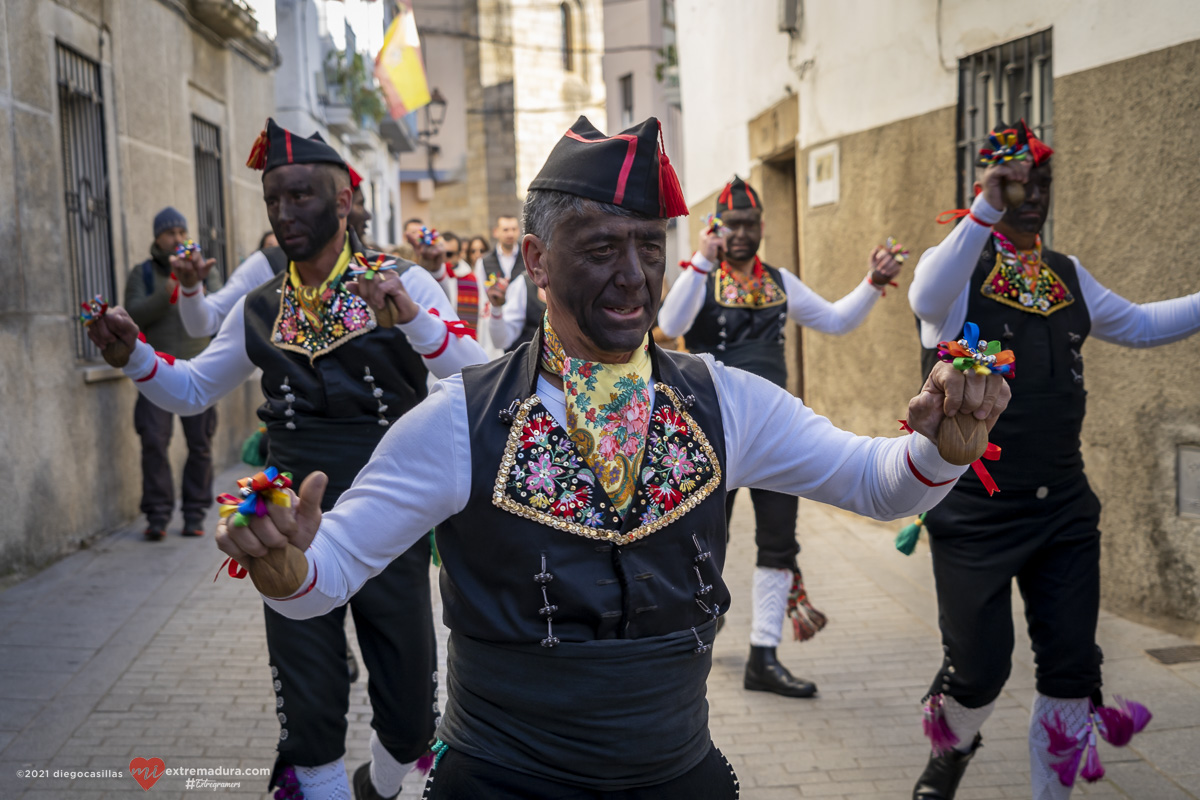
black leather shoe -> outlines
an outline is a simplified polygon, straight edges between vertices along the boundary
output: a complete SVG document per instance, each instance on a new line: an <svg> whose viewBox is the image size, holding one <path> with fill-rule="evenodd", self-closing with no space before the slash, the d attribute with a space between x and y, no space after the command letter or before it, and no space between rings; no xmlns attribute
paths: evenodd
<svg viewBox="0 0 1200 800"><path fill-rule="evenodd" d="M763 647L751 646L749 659L746 666L744 684L745 690L770 692L788 697L809 698L816 694L818 688L812 682L794 677L776 658L776 649L772 647Z"/></svg>
<svg viewBox="0 0 1200 800"><path fill-rule="evenodd" d="M926 767L913 790L913 800L953 800L959 784L970 760L981 745L981 735L977 733L969 751L965 753L953 749L939 756L931 755Z"/></svg>
<svg viewBox="0 0 1200 800"><path fill-rule="evenodd" d="M369 772L370 762L366 762L356 769L353 779L353 787L355 800L392 800L399 796L399 792L387 799L378 793L371 782Z"/></svg>
<svg viewBox="0 0 1200 800"><path fill-rule="evenodd" d="M349 678L349 682L353 683L358 681L360 675L359 666L352 650L348 648L346 653Z"/></svg>

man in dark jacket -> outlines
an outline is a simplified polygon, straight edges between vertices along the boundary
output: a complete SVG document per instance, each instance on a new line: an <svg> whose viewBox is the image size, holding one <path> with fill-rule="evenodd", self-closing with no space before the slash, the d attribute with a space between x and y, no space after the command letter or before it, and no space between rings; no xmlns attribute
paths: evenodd
<svg viewBox="0 0 1200 800"><path fill-rule="evenodd" d="M198 355L209 343L209 337L190 337L185 330L176 305L178 282L174 279L170 261L177 247L188 240L186 219L178 210L167 206L154 219L154 241L150 248L151 258L133 267L126 280L124 304L155 350L185 359ZM134 414L135 428L141 439L143 487L140 509L147 517L146 540L157 541L163 538L174 507L174 490L168 451L175 417L139 395ZM188 457L184 467L182 487L183 536L203 535L203 518L213 499L211 442L217 423L217 412L215 406L193 416L180 417L188 448ZM211 291L220 287L219 279L210 269L206 284Z"/></svg>

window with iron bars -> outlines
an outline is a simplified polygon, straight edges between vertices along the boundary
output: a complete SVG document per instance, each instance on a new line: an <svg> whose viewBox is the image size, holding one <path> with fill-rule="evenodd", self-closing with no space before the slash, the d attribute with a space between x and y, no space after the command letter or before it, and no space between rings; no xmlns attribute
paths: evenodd
<svg viewBox="0 0 1200 800"><path fill-rule="evenodd" d="M219 127L193 115L192 122L194 149L194 164L198 215L195 229L192 233L206 258L217 259L214 268L223 279L227 278L226 251L223 196L223 177L220 134Z"/></svg>
<svg viewBox="0 0 1200 800"><path fill-rule="evenodd" d="M66 218L66 255L70 266L75 302L72 312L77 315L80 304L100 294L109 304L117 303L112 251L104 104L99 64L61 43L56 43L56 63ZM101 356L80 324L75 331L75 357L85 361L97 361Z"/></svg>
<svg viewBox="0 0 1200 800"><path fill-rule="evenodd" d="M1047 30L967 56L959 60L959 81L957 137L958 205L967 208L974 197L973 185L976 178L978 153L997 121L1013 125L1023 117L1035 135L1053 148L1053 127L1052 30ZM1041 234L1045 246L1052 246L1053 202Z"/></svg>

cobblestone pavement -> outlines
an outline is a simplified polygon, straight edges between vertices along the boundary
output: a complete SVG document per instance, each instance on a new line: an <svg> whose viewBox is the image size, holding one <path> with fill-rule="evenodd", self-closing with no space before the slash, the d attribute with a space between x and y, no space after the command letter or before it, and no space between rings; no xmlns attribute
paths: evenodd
<svg viewBox="0 0 1200 800"><path fill-rule="evenodd" d="M168 768L269 770L278 728L267 668L261 609L248 582L213 578L222 559L210 539L186 540L172 534L164 543L143 543L138 525L112 535L0 594L0 798L186 797L265 798L265 776L230 775L209 778L238 788L189 786L184 775L165 775L146 793L130 776L130 759L162 757ZM811 797L904 800L928 754L920 732L918 704L940 660L927 548L922 544L910 559L890 547L896 524L879 524L806 502L801 504L802 558L810 594L832 621L811 643L784 643L780 658L821 687L816 700L789 700L740 688L748 631L753 524L750 503L741 501L726 576L735 598L728 625L717 641L709 691L713 737L736 768L747 800ZM1187 640L1104 613L1100 629L1108 689L1145 702L1156 714L1150 728L1125 750L1103 749L1108 778L1075 794L1163 800L1200 797L1200 663L1164 667L1144 654L1146 648L1191 644ZM1013 676L984 732L985 743L958 793L961 800L1029 797L1026 735L1033 680L1028 640L1019 634ZM351 770L367 758L370 713L363 680L353 686L347 762ZM54 771L123 771L124 778L54 778ZM419 798L421 782L413 776L400 797ZM18 777L25 770L49 771L50 778ZM217 485L230 485L240 469L222 474Z"/></svg>

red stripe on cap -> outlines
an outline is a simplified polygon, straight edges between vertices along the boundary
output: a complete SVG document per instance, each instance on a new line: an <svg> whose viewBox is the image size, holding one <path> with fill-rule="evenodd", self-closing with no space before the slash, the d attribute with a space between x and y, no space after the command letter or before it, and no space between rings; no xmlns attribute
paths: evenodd
<svg viewBox="0 0 1200 800"><path fill-rule="evenodd" d="M285 136L287 159L288 164L293 163L292 140L290 131L285 131Z"/></svg>
<svg viewBox="0 0 1200 800"><path fill-rule="evenodd" d="M757 204L753 192L748 186L745 188L745 192L750 203L752 208L757 208Z"/></svg>
<svg viewBox="0 0 1200 800"><path fill-rule="evenodd" d="M587 143L595 143L609 141L616 139L626 140L628 144L627 151L622 168L619 175L616 190L612 201L613 205L620 205L623 200L628 177L630 173L635 159L638 140L636 136L629 134L619 134L615 136L598 139L586 139L571 130L567 130L566 136L580 142Z"/></svg>

